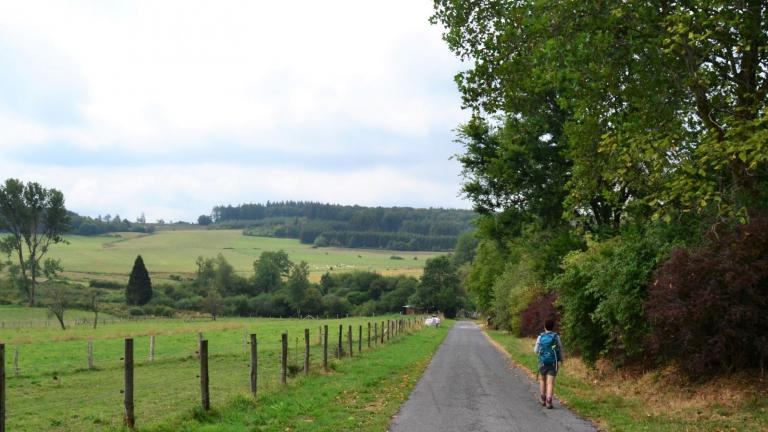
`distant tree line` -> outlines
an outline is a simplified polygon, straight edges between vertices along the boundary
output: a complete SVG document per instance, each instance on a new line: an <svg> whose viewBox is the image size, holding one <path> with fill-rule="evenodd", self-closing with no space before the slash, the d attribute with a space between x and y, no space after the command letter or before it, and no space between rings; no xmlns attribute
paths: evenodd
<svg viewBox="0 0 768 432"><path fill-rule="evenodd" d="M131 222L127 219L122 218L118 215L112 216L108 214L104 216L99 215L98 217L94 218L86 216L82 216L70 211L68 212L70 220L70 226L69 233L72 234L88 236L105 234L115 232L128 232L151 233L155 230L154 226L146 224L142 217L138 218L136 222Z"/></svg>
<svg viewBox="0 0 768 432"><path fill-rule="evenodd" d="M210 217L204 215L197 219L202 226L212 223L217 228L244 228L244 234L249 235L295 238L306 244L314 244L320 247L329 246L402 250L453 250L460 234L473 229L472 221L477 217L473 211L452 209L419 209L404 207L375 207L347 206L323 203L286 201L262 204L244 204L237 206L218 206L214 208Z"/></svg>

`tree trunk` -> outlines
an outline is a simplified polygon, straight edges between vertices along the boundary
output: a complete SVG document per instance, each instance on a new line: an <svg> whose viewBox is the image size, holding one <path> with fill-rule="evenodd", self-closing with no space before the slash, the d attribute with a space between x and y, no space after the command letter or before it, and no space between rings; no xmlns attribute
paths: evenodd
<svg viewBox="0 0 768 432"><path fill-rule="evenodd" d="M62 329L63 330L67 329L65 328L64 317L63 319L64 314L63 313L59 314L58 313L54 313L54 314L59 322Z"/></svg>

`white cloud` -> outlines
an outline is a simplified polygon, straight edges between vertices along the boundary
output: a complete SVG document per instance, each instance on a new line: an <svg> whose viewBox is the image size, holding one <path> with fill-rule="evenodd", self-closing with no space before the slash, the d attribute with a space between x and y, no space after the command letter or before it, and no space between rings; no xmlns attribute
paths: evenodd
<svg viewBox="0 0 768 432"><path fill-rule="evenodd" d="M455 197L454 186L406 171L384 167L367 170L355 170L338 173L298 169L287 167L249 167L234 165L209 164L190 166L165 166L130 168L98 168L48 167L45 171L32 166L0 166L4 172L14 171L14 175L24 180L34 180L46 185L54 185L64 193L67 207L80 213L94 216L109 213L133 220L143 211L150 220L158 219L194 221L199 214L208 214L214 205L285 200L309 200L333 203L378 206L406 206L465 207L460 199Z"/></svg>
<svg viewBox="0 0 768 432"><path fill-rule="evenodd" d="M410 135L425 135L432 128L460 118L457 102L448 114L443 101L431 99L424 86L438 69L448 78L458 64L439 40L439 30L428 25L429 2L397 0L381 3L341 0L330 2L305 1L283 2L226 1L213 3L182 0L157 2L7 2L0 6L0 26L12 40L31 40L35 43L19 43L19 50L40 45L79 67L78 73L87 84L87 99L82 106L72 106L84 114L87 124L71 137L74 142L89 148L115 145L154 151L185 146L190 138L223 133L248 139L251 134L276 131L285 127L320 127L340 118L359 126ZM157 141L166 142L158 149Z"/></svg>
<svg viewBox="0 0 768 432"><path fill-rule="evenodd" d="M204 165L205 159L183 168L172 163L175 155L224 151L222 141L256 153L260 151L286 154L351 155L364 146L386 144L365 154L404 155L413 142L430 143L429 151L413 152L430 156L441 171L459 171L447 158L457 151L455 144L437 140L464 119L451 77L461 66L440 39L440 29L428 24L431 1L296 0L291 2L234 0L212 2L184 0L53 1L31 0L20 2L0 2L0 41L11 45L20 72L13 78L28 98L36 88L36 98L69 121L56 123L34 111L19 110L0 97L0 149L8 151L0 160L9 175L28 177L66 190L70 206L87 212L126 211L144 206L148 215L170 219L186 218L215 204L265 199L303 199L366 204L467 205L454 197L459 182L441 184L410 168L390 166L370 167L332 174L317 167L299 168ZM53 165L37 166L30 159L14 160L8 155L35 148L48 149L62 142L70 149L97 154L136 154L161 160L159 167L144 168L81 166L76 169ZM342 141L341 137L360 136L360 142Z"/></svg>

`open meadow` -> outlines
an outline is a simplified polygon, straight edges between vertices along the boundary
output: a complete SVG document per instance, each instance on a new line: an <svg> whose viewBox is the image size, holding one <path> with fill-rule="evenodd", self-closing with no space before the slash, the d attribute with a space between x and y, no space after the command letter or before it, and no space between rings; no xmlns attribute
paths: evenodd
<svg viewBox="0 0 768 432"><path fill-rule="evenodd" d="M293 262L306 261L310 264L310 279L316 281L324 272L339 272L359 270L378 272L385 275L405 274L420 277L426 259L439 255L434 252L407 252L384 250L328 248L313 248L294 239L290 239L243 236L241 230L213 230L190 229L186 230L158 230L155 234L118 233L101 236L66 236L67 244L59 244L51 247L50 257L61 260L65 276L73 280L86 282L92 279L126 282L137 254L142 256L153 280L170 280L169 276L191 277L195 270L195 261L198 256L215 257L220 252L242 277L253 274L253 263L263 251L285 250Z"/></svg>
<svg viewBox="0 0 768 432"><path fill-rule="evenodd" d="M340 324L344 330L344 350L347 350L347 330L352 325L354 355L359 356L358 341L361 328L363 355L378 348L395 351L402 336L367 347L368 324L379 326L388 320L402 317L385 317L314 320L229 318L220 320L188 321L177 319L161 319L110 322L95 329L85 325L73 327L65 331L44 327L0 329L0 342L5 343L7 386L7 430L20 431L71 431L98 430L121 427L123 411L123 358L125 336L134 338L136 420L140 426L184 420L200 403L200 366L197 356L199 332L209 343L210 393L214 409L225 405L237 396L247 396L249 392L249 349L246 336L254 332L258 338L258 386L260 395L272 395L280 386L280 341L282 332L288 332L289 348L288 363L295 370L300 370L303 360L305 328L310 330L311 373L322 375L322 350L319 328L328 324L329 359L335 359ZM93 369L89 371L87 357L89 341L93 346ZM154 360L149 360L150 335L155 337ZM338 360L331 360L331 371L339 365ZM13 308L0 306L0 314ZM13 360L18 351L18 361Z"/></svg>

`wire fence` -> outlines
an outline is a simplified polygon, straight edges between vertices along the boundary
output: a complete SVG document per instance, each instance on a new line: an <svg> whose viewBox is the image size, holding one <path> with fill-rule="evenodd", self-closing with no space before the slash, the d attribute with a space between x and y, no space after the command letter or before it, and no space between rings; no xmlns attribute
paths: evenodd
<svg viewBox="0 0 768 432"><path fill-rule="evenodd" d="M139 424L153 423L186 414L204 398L200 364L206 360L209 396L216 404L239 394L269 393L281 388L281 376L291 377L308 372L332 368L334 361L361 354L421 329L422 319L405 318L395 320L372 320L368 319L270 322L262 326L202 333L196 332L131 338L133 363L126 365L126 338L23 345L0 345L4 354L0 358L0 432L32 430L68 431L118 427L126 423L126 390L133 394L133 416ZM252 383L251 368L256 359L256 388ZM200 341L204 341L210 352L203 358ZM134 378L129 385L125 372L130 366ZM257 338L256 350L251 350L251 335Z"/></svg>

